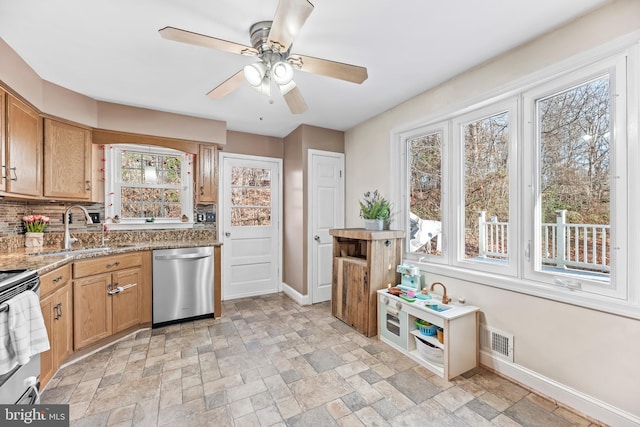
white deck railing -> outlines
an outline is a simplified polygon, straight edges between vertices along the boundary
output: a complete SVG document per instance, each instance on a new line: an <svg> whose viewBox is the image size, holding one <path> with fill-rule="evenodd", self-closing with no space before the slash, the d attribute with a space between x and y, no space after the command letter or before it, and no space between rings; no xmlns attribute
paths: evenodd
<svg viewBox="0 0 640 427"><path fill-rule="evenodd" d="M566 224L566 210L558 210L556 214L556 223L542 223L542 263L560 268L573 268L591 270L603 272L610 272L610 248L609 244L610 232L610 226L599 224ZM485 258L508 259L508 222L498 222L496 217L492 217L486 222L486 212L479 212L479 256Z"/></svg>

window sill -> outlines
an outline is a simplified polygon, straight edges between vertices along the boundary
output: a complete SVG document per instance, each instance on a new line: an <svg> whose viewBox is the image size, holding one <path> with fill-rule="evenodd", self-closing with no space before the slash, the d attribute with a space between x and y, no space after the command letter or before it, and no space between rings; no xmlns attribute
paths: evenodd
<svg viewBox="0 0 640 427"><path fill-rule="evenodd" d="M408 262L419 267L422 273L435 274L475 283L484 286L488 286L550 300L621 316L632 318L640 320L640 303L636 301L625 300L589 293L584 291L559 288L553 285L514 277L509 277L501 275L470 270L452 266L432 263L420 262L407 259Z"/></svg>
<svg viewBox="0 0 640 427"><path fill-rule="evenodd" d="M122 222L118 223L105 223L109 230L148 230L171 229L189 229L193 228L194 224L193 222L146 222Z"/></svg>

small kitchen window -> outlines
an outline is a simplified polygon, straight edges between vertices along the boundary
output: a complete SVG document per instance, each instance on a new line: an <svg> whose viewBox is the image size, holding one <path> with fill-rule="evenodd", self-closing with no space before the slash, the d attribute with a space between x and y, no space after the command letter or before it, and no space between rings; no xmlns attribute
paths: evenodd
<svg viewBox="0 0 640 427"><path fill-rule="evenodd" d="M160 147L133 145L110 145L105 148L105 213L107 220L117 228L177 228L193 225L193 189L192 170L193 158L192 154Z"/></svg>

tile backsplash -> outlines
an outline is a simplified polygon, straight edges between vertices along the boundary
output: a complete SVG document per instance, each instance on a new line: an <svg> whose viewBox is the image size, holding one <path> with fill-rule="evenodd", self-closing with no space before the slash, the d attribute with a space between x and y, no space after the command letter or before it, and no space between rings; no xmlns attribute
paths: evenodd
<svg viewBox="0 0 640 427"><path fill-rule="evenodd" d="M21 218L26 215L46 215L51 219L44 236L45 246L60 244L64 230L63 215L67 207L78 204L83 206L91 213L99 213L102 221L104 217L104 205L100 203L90 204L71 202L30 202L0 200L0 253L24 246L24 235L25 231ZM196 223L192 229L170 230L110 231L110 243L138 241L154 241L184 239L194 240L201 239L215 239L216 233L216 223ZM73 235L80 239L79 245L92 245L99 244L102 235L101 224L86 225L79 210L72 210L73 222L70 227ZM211 207L202 207L196 211L209 211Z"/></svg>

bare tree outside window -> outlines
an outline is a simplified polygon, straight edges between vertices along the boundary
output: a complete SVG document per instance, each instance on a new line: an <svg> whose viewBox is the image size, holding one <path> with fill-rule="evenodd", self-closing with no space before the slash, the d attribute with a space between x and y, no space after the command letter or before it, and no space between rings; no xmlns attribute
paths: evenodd
<svg viewBox="0 0 640 427"><path fill-rule="evenodd" d="M504 112L469 123L464 126L464 200L465 222L464 234L465 258L479 260L508 259L508 249L507 244L509 216L509 171L508 167L509 155L508 149L509 141L509 114ZM481 221L479 215L483 211L486 219L488 219L488 225Z"/></svg>
<svg viewBox="0 0 640 427"><path fill-rule="evenodd" d="M433 255L441 255L441 239L442 209L442 132L435 132L408 141L410 177L409 189L410 193L410 226L409 251L417 253L429 253Z"/></svg>
<svg viewBox="0 0 640 427"><path fill-rule="evenodd" d="M163 155L123 150L121 154L121 184L120 188L121 204L121 218L180 218L182 214L181 209L181 169L182 161L181 156Z"/></svg>
<svg viewBox="0 0 640 427"><path fill-rule="evenodd" d="M610 267L610 224L611 210L610 201L611 115L611 100L609 76L605 76L537 101L539 147L541 156L540 171L541 212L542 224L541 248L543 264L579 274L588 270L607 274Z"/></svg>
<svg viewBox="0 0 640 427"><path fill-rule="evenodd" d="M271 175L269 169L239 167L233 167L231 171L231 226L267 226L271 225Z"/></svg>

